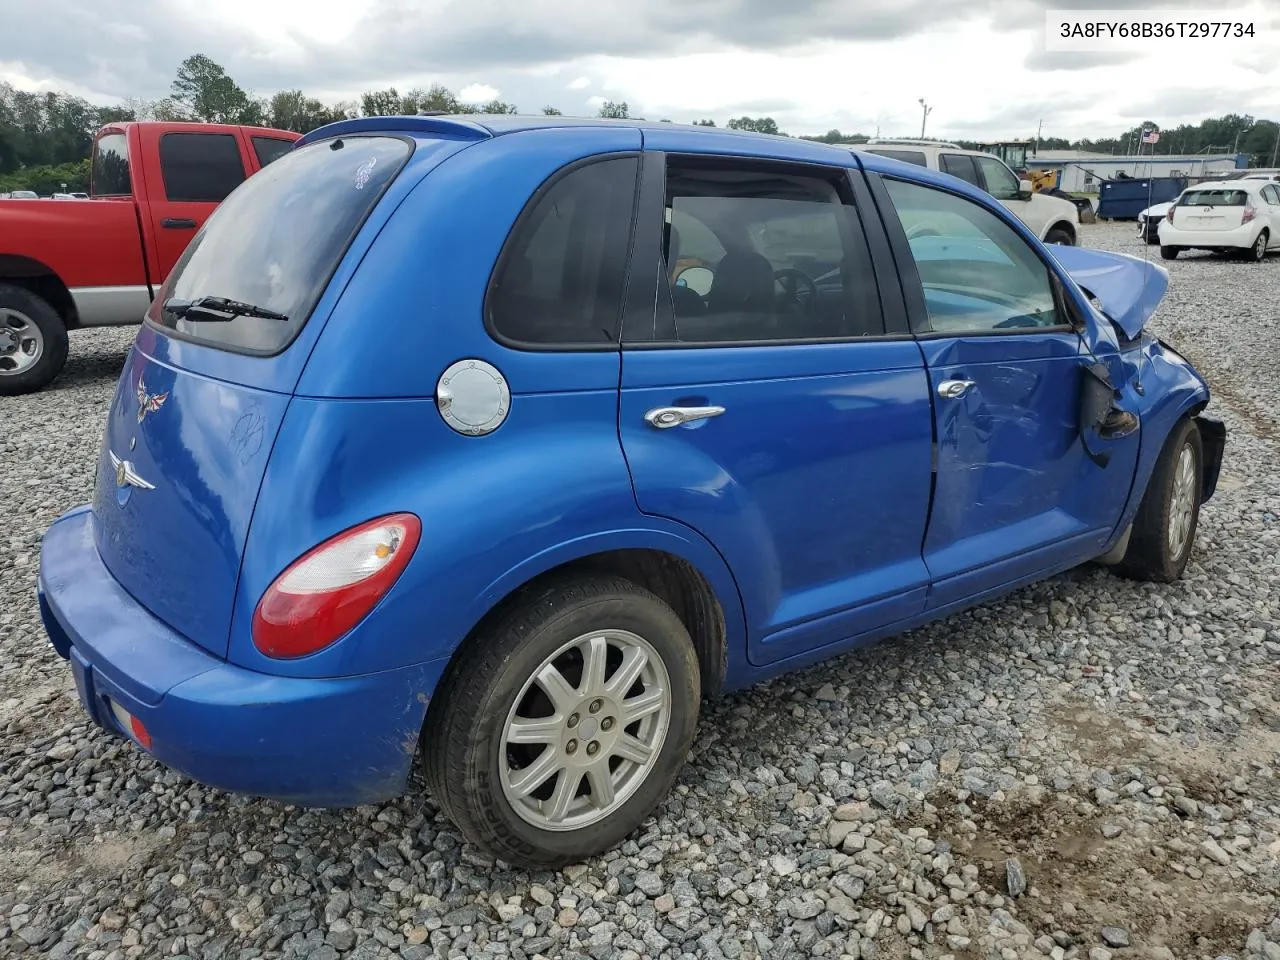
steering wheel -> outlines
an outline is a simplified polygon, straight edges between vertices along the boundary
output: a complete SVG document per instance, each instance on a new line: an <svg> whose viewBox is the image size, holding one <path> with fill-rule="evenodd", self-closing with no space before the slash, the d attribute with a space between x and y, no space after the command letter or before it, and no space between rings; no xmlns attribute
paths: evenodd
<svg viewBox="0 0 1280 960"><path fill-rule="evenodd" d="M803 306L797 286L797 280L806 287L808 295L807 300L809 304L815 303L819 294L815 281L803 271L793 268L783 268L775 271L774 276L775 280L782 285L785 298L797 306Z"/></svg>

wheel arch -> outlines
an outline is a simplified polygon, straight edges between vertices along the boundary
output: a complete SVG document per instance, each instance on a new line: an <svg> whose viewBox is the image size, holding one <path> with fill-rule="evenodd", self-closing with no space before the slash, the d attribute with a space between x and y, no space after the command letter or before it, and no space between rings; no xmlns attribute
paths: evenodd
<svg viewBox="0 0 1280 960"><path fill-rule="evenodd" d="M1060 230L1070 236L1073 246L1078 242L1078 233L1074 225L1066 220L1054 220L1047 227L1044 234L1044 238L1047 243L1047 238L1056 231Z"/></svg>
<svg viewBox="0 0 1280 960"><path fill-rule="evenodd" d="M691 634L702 675L702 693L713 697L724 689L731 655L746 656L746 632L743 607L737 584L727 566L711 545L692 534L633 530L621 535L602 534L549 550L505 572L483 594L469 631L447 654L451 663L492 624L539 587L559 577L597 574L623 577L653 593L671 606Z"/></svg>
<svg viewBox="0 0 1280 960"><path fill-rule="evenodd" d="M23 255L0 253L0 283L21 287L49 303L69 330L79 326L79 315L69 289L56 271L41 261Z"/></svg>

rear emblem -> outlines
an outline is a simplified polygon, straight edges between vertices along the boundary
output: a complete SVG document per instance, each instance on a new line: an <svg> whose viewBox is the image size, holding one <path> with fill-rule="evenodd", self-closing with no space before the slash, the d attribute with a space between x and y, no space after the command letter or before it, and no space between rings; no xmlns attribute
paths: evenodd
<svg viewBox="0 0 1280 960"><path fill-rule="evenodd" d="M119 458L113 451L109 451L109 455L114 468L117 487L122 488L129 486L150 490L155 489L154 485L148 482L138 474L135 467L130 461Z"/></svg>
<svg viewBox="0 0 1280 960"><path fill-rule="evenodd" d="M158 410L164 403L168 396L168 392L156 394L148 394L141 376L138 382L136 393L138 403L137 422L142 423L147 414Z"/></svg>

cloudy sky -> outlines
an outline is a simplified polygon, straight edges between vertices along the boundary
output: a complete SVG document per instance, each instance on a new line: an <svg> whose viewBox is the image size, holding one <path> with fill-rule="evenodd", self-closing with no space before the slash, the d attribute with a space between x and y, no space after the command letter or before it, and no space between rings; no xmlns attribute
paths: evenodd
<svg viewBox="0 0 1280 960"><path fill-rule="evenodd" d="M1280 0L735 0L38 0L0 0L0 78L25 89L66 89L100 102L165 96L180 60L199 51L218 60L241 85L259 95L295 87L328 101L356 98L361 91L395 85L400 91L439 82L476 100L498 96L531 113L550 103L570 115L592 115L603 98L628 102L633 116L679 120L770 114L790 134L822 133L831 128L886 135L920 135L921 96L931 105L928 135L995 138L1031 135L1042 118L1046 136L1116 134L1146 118L1166 127L1232 111L1280 119ZM1110 20L1153 9L1183 19L1255 22L1254 39L1147 41L1131 49L1070 53L1046 49L1046 10L1106 10Z"/></svg>

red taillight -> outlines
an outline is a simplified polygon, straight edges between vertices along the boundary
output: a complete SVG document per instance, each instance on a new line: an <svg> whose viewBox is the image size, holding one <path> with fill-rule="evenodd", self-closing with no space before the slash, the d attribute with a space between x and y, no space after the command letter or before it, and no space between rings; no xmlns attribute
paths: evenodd
<svg viewBox="0 0 1280 960"><path fill-rule="evenodd" d="M135 716L130 716L130 727L131 731L138 742L143 748L149 751L152 749L152 738L149 732L141 721Z"/></svg>
<svg viewBox="0 0 1280 960"><path fill-rule="evenodd" d="M337 641L367 615L392 586L406 567L420 539L421 525L418 517L407 513L380 517L348 530L319 545L290 565L264 593L255 611L252 626L253 641L258 650L273 659L295 658L310 655Z"/></svg>
<svg viewBox="0 0 1280 960"><path fill-rule="evenodd" d="M1246 223L1252 221L1256 215L1256 209L1250 205L1245 205L1242 215L1242 223Z"/></svg>
<svg viewBox="0 0 1280 960"><path fill-rule="evenodd" d="M1168 210L1166 214L1166 218L1168 222L1173 223L1174 221L1174 215L1176 208L1176 206L1171 205Z"/></svg>

